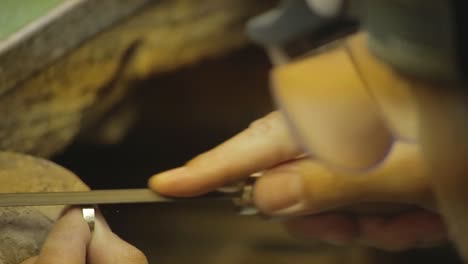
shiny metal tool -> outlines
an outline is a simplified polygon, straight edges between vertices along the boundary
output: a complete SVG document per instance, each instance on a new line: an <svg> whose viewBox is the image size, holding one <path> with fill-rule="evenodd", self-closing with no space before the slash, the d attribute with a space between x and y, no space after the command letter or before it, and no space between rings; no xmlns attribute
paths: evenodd
<svg viewBox="0 0 468 264"><path fill-rule="evenodd" d="M80 192L58 192L36 193L6 193L0 194L0 207L7 206L37 206L60 205L74 205L83 207L83 217L87 221L91 228L92 211L87 209L95 208L94 205L115 204L159 203L176 203L192 201L231 201L240 215L256 215L261 214L254 204L253 193L253 184L249 183L247 184L239 184L239 187L235 187L223 188L219 191L210 193L206 195L190 198L172 198L160 195L148 189L127 189L99 190ZM366 204L358 204L337 210L343 213L348 213L370 215L392 215L413 210L414 206L404 206L396 204L386 203L370 203Z"/></svg>
<svg viewBox="0 0 468 264"><path fill-rule="evenodd" d="M16 193L0 194L0 207L5 206L35 206L58 205L87 205L110 204L148 203L161 203L191 201L218 200L231 200L240 210L240 214L245 215L257 214L257 211L253 205L253 194L251 185L245 185L235 190L214 192L206 195L192 198L171 198L160 195L148 189L136 189L98 190L82 192L59 192L37 193ZM90 215L88 210L86 210L86 215ZM86 220L85 213L83 210L83 215ZM89 206L84 207L89 209Z"/></svg>

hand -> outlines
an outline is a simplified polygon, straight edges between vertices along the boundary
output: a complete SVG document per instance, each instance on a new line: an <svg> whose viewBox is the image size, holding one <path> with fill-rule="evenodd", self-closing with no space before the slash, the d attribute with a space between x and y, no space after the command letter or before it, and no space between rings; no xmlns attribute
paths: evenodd
<svg viewBox="0 0 468 264"><path fill-rule="evenodd" d="M199 195L244 178L255 172L264 171L263 176L257 181L254 191L255 203L264 214L284 217L296 216L300 217L285 222L289 231L302 237L314 238L333 243L345 243L356 242L390 250L403 250L411 247L436 244L446 239L445 228L436 212L420 209L390 217L343 213L337 213L351 205L369 202L377 202L411 204L430 209L434 208L424 163L420 158L417 146L406 144L397 144L385 162L377 170L359 175L347 175L334 173L310 158L302 157L303 151L290 135L281 113L275 112L255 122L249 128L217 147L189 161L185 166L156 175L150 181L151 188L165 195L186 197ZM332 210L336 213L325 213Z"/></svg>
<svg viewBox="0 0 468 264"><path fill-rule="evenodd" d="M427 247L434 246L447 240L446 230L439 216L433 211L435 207L425 167L420 158L417 148L413 145L397 144L388 158L378 169L359 175L352 175L344 173L335 173L314 160L304 159L284 164L269 170L257 181L254 194L257 206L267 214L279 216L300 216L285 221L286 229L296 237L308 240L319 240L338 245L357 243L391 251L398 251L418 247Z"/></svg>
<svg viewBox="0 0 468 264"><path fill-rule="evenodd" d="M149 264L145 256L136 248L122 240L112 232L101 215L97 217L93 234L92 235L87 224L82 217L80 209L71 209L55 224L41 250L40 255L26 260L21 264L60 264L64 263L75 264Z"/></svg>

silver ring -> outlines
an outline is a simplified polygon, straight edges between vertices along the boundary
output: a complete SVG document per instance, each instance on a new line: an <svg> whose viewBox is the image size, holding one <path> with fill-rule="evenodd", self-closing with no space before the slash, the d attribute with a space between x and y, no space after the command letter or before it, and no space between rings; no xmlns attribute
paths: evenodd
<svg viewBox="0 0 468 264"><path fill-rule="evenodd" d="M259 211L254 202L254 184L255 178L249 178L248 180L244 182L244 184L241 189L237 192L237 194L233 199L233 201L236 206L239 210L239 214L242 215L255 215L259 213Z"/></svg>
<svg viewBox="0 0 468 264"><path fill-rule="evenodd" d="M94 231L95 223L95 208L93 207L83 207L82 210L82 215L84 219L87 223L90 230L92 232Z"/></svg>

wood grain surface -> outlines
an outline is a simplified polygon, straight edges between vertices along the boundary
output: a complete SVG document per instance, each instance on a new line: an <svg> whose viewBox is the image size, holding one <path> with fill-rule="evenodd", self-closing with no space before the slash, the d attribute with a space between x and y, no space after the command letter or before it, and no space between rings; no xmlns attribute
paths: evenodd
<svg viewBox="0 0 468 264"><path fill-rule="evenodd" d="M80 131L94 124L118 102L124 99L132 89L132 83L158 73L168 72L208 57L219 55L244 45L247 41L244 32L244 24L247 19L271 5L273 1L265 0L254 1L244 0L165 0L156 2L129 19L89 41L68 55L46 68L30 79L0 97L0 149L34 154L41 156L50 156L58 152L71 142Z"/></svg>
<svg viewBox="0 0 468 264"><path fill-rule="evenodd" d="M31 206L19 207L0 207L0 264L17 264L22 262L26 258L37 255L43 242L56 219L57 219L64 209L63 205L56 206L45 206L35 207ZM25 155L6 152L0 152L0 193L27 192L88 191L89 189L75 174L49 161Z"/></svg>

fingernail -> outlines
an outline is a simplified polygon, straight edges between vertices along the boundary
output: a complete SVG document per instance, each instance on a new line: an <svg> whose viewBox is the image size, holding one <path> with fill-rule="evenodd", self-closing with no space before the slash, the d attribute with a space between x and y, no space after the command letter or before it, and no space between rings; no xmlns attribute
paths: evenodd
<svg viewBox="0 0 468 264"><path fill-rule="evenodd" d="M186 177L188 176L187 170L185 167L181 167L179 168L178 168L163 172L155 175L150 178L148 184L151 189L157 189L164 188L169 185L178 183Z"/></svg>

